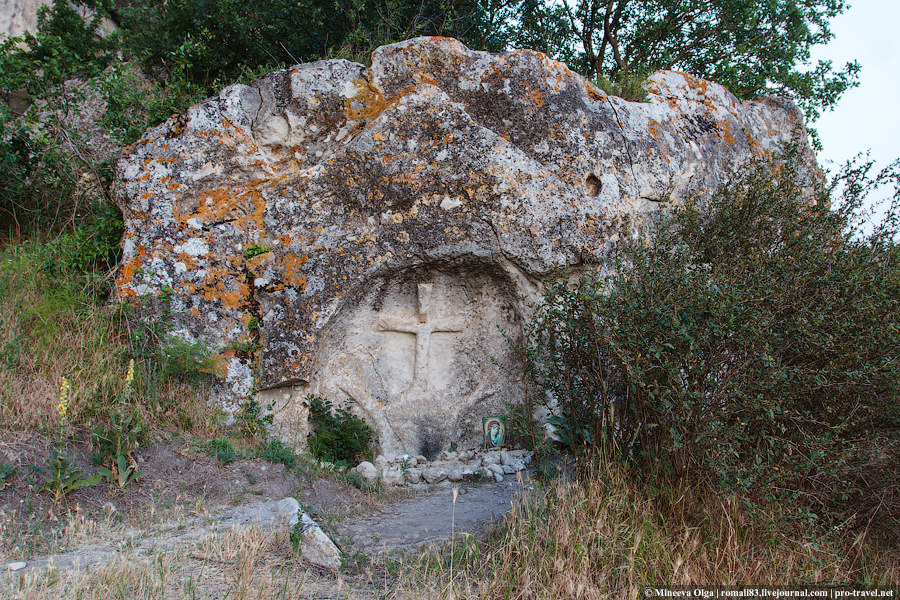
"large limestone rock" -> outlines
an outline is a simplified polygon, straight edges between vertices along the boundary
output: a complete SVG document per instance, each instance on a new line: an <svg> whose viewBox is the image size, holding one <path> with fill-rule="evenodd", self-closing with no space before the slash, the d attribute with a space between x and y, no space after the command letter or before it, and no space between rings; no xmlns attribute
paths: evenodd
<svg viewBox="0 0 900 600"><path fill-rule="evenodd" d="M376 49L371 68L341 60L321 61L270 74L250 86L236 85L152 130L118 159L115 192L125 215L124 259L118 281L120 297L152 297L183 338L200 338L221 352L232 403L249 394L254 383L273 402L285 432L303 437L302 395L312 391L340 403L354 397L356 408L377 430L384 452L436 455L452 442L472 448L480 441L481 417L494 414L523 395L516 360L505 337L517 339L543 277L564 265L577 267L598 258L650 213L693 192L710 193L754 157L778 153L803 121L791 103L769 99L742 103L720 86L681 73L661 72L651 76L649 103L632 103L607 95L563 65L533 51L492 54L472 51L447 38L421 38Z"/></svg>
<svg viewBox="0 0 900 600"><path fill-rule="evenodd" d="M0 40L4 37L14 37L19 36L26 32L36 32L38 21L38 13L41 8L52 4L52 0L5 0L0 6Z"/></svg>

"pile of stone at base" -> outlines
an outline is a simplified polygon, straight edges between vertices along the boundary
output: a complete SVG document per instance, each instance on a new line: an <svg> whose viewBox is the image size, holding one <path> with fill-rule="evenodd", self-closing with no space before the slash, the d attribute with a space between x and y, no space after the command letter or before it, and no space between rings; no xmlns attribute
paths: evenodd
<svg viewBox="0 0 900 600"><path fill-rule="evenodd" d="M512 475L524 470L534 457L532 452L524 450L495 449L488 451L475 450L458 452L442 452L440 459L430 462L423 456L396 455L389 459L381 455L376 458L374 464L365 460L354 469L367 480L373 482L380 480L386 485L394 486L441 483L445 481L454 482L484 478L491 478L499 482L503 481L504 475Z"/></svg>

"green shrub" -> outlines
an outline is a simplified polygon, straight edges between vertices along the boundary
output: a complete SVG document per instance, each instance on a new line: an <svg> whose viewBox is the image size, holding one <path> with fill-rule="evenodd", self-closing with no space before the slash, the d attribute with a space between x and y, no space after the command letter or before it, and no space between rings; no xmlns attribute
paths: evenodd
<svg viewBox="0 0 900 600"><path fill-rule="evenodd" d="M718 487L751 500L788 496L808 519L818 514L857 522L887 515L898 509L896 449L900 440L900 254L897 201L885 222L868 236L860 235L855 218L864 191L872 186L866 167L845 169L840 180L844 195L838 198L836 186L811 196L802 192L794 161L775 167L757 165L706 203L695 199L647 228L647 236L624 244L609 276L589 273L573 286L564 278L550 286L529 328L523 354L530 376L533 402L555 399L558 430L566 444L597 449L670 474L708 480ZM897 177L897 162L879 180Z"/></svg>
<svg viewBox="0 0 900 600"><path fill-rule="evenodd" d="M479 45L483 34L471 30L482 17L480 7L432 0L410 4L372 0L337 3L326 0L274 0L267 2L248 3L236 0L136 0L123 10L123 42L127 52L160 78L178 77L211 93L223 86L259 74L262 66L271 70L289 65L336 56L366 62L376 47L422 35L447 35L464 39L470 32Z"/></svg>
<svg viewBox="0 0 900 600"><path fill-rule="evenodd" d="M93 84L103 95L108 107L99 122L115 141L123 146L133 143L142 137L146 130L161 123L173 115L184 111L190 104L202 100L203 92L199 87L189 82L180 74L176 74L163 81L144 78L132 64L123 63L103 73L94 80Z"/></svg>
<svg viewBox="0 0 900 600"><path fill-rule="evenodd" d="M36 231L58 231L67 225L79 223L89 212L83 201L86 186L78 184L86 167L72 152L71 145L79 143L77 137L55 112L68 115L76 103L77 93L62 84L73 77L87 78L97 75L110 64L114 56L115 41L98 35L103 13L99 10L89 22L80 16L72 4L64 0L54 0L52 7L43 7L39 14L37 33L4 40L0 45L0 145L0 226L3 232L18 236ZM6 102L12 94L24 91L43 105L38 115L33 109L24 117L12 113Z"/></svg>
<svg viewBox="0 0 900 600"><path fill-rule="evenodd" d="M70 221L75 211L75 205L72 201L77 189L76 169L71 158L50 135L14 117L4 102L0 101L0 229L0 235L19 236L37 229L57 230Z"/></svg>
<svg viewBox="0 0 900 600"><path fill-rule="evenodd" d="M298 2L284 0L262 3L250 3L233 0L213 0L202 2L191 0L138 0L122 11L125 43L128 50L152 70L162 70L167 76L178 75L210 92L219 83L235 81L244 71L264 65L280 66L322 57L330 45L337 43L343 38L341 20L329 18L327 3L305 0Z"/></svg>
<svg viewBox="0 0 900 600"><path fill-rule="evenodd" d="M239 459L241 457L236 453L231 441L226 438L217 438L209 441L207 448L207 452L211 455L215 456L219 465L222 466Z"/></svg>
<svg viewBox="0 0 900 600"><path fill-rule="evenodd" d="M374 432L366 422L345 408L333 406L329 400L309 394L303 404L309 408L309 421L313 430L308 437L308 448L310 453L319 460L329 462L339 466L346 466L369 457L374 436ZM351 398L350 403L356 402Z"/></svg>
<svg viewBox="0 0 900 600"><path fill-rule="evenodd" d="M24 88L33 96L42 96L51 88L75 77L88 78L96 75L113 62L118 41L113 37L104 38L100 32L105 13L102 9L96 10L90 19L83 18L75 8L87 6L85 2L62 0L55 0L51 6L42 6L38 14L37 32L5 40L0 45L0 89L6 92Z"/></svg>
<svg viewBox="0 0 900 600"><path fill-rule="evenodd" d="M92 458L95 464L103 464L111 458L115 459L119 456L129 457L132 453L147 436L146 425L142 416L129 405L124 404L112 410L108 420L108 424L92 428L92 443L97 451Z"/></svg>
<svg viewBox="0 0 900 600"><path fill-rule="evenodd" d="M256 452L256 456L270 462L284 464L287 468L291 468L297 465L299 461L297 456L292 449L279 439L271 436L266 442L260 445Z"/></svg>
<svg viewBox="0 0 900 600"><path fill-rule="evenodd" d="M263 416L260 404L251 396L244 401L235 415L236 426L242 435L248 438L255 439L262 437L268 432L268 428L273 424L274 419L274 415L270 413Z"/></svg>
<svg viewBox="0 0 900 600"><path fill-rule="evenodd" d="M2 463L0 466L0 492L14 479L18 472L17 467L12 463Z"/></svg>

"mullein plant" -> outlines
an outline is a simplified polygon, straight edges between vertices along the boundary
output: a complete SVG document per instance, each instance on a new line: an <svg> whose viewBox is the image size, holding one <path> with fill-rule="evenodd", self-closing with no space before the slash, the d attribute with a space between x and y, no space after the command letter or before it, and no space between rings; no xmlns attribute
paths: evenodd
<svg viewBox="0 0 900 600"><path fill-rule="evenodd" d="M121 490L136 479L145 474L145 470L138 471L130 456L130 447L123 447L119 438L115 455L110 457L111 461L109 468L105 466L98 469L100 476L104 477L111 486L115 485ZM130 398L133 388L135 362L133 357L129 362L125 380L126 386L124 394L125 399Z"/></svg>
<svg viewBox="0 0 900 600"><path fill-rule="evenodd" d="M67 379L63 377L58 399L57 410L59 418L59 431L56 438L56 444L47 463L50 472L46 478L45 489L51 493L55 502L65 499L67 494L80 488L96 484L102 479L99 475L82 479L83 472L77 469L72 458L68 456L64 448L67 441L67 417L70 385Z"/></svg>

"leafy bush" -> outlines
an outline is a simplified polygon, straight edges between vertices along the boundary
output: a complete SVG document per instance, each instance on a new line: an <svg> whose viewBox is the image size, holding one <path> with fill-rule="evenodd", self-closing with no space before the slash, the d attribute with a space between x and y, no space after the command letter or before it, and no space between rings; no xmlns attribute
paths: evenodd
<svg viewBox="0 0 900 600"><path fill-rule="evenodd" d="M95 464L102 464L117 461L120 456L130 458L141 442L146 440L147 432L147 426L142 416L130 406L125 403L113 409L109 409L110 414L106 425L97 426L92 429L92 444L96 448L96 452L92 458Z"/></svg>
<svg viewBox="0 0 900 600"><path fill-rule="evenodd" d="M202 99L203 93L201 89L188 81L179 73L172 76L164 81L152 80L142 76L136 67L128 63L124 63L106 71L95 79L93 84L102 94L108 106L100 121L101 125L107 129L111 138L123 146L139 140L146 130L163 122L174 114L182 112L189 105Z"/></svg>
<svg viewBox="0 0 900 600"><path fill-rule="evenodd" d="M52 136L15 118L5 103L0 102L0 226L3 234L19 236L34 229L42 228L50 230L58 229L70 220L74 212L73 198L77 189L77 178L72 160Z"/></svg>
<svg viewBox="0 0 900 600"><path fill-rule="evenodd" d="M12 463L2 463L0 466L0 492L4 489L17 474L18 470L16 466Z"/></svg>
<svg viewBox="0 0 900 600"><path fill-rule="evenodd" d="M427 0L410 4L372 0L337 3L326 0L274 0L262 3L249 3L236 0L137 0L122 11L125 49L149 70L165 77L176 76L211 93L217 88L258 73L262 65L272 69L338 55L344 58L365 62L376 47L421 35L447 35L464 38L480 17L480 6ZM481 31L472 34L480 39Z"/></svg>
<svg viewBox="0 0 900 600"><path fill-rule="evenodd" d="M70 115L78 98L78 93L62 84L73 77L89 78L98 74L112 62L116 41L98 36L103 13L98 11L92 19L86 21L66 0L54 0L52 7L43 7L39 15L37 33L4 40L0 45L0 145L0 228L17 236L35 231L58 231L67 225L80 223L80 218L91 214L90 207L81 202L88 188L81 180L86 167L71 147L79 141L61 115ZM7 101L24 95L26 102L36 101L40 104L39 111L30 110L24 117L13 113Z"/></svg>
<svg viewBox="0 0 900 600"><path fill-rule="evenodd" d="M374 432L364 420L343 407L334 407L330 401L310 394L306 398L303 404L309 408L309 422L313 429L308 438L308 451L319 460L342 466L347 466L371 454L371 445L374 439ZM356 402L351 398L350 403Z"/></svg>
<svg viewBox="0 0 900 600"><path fill-rule="evenodd" d="M239 409L234 415L237 428L244 437L252 439L256 439L262 437L268 432L268 428L273 424L274 416L271 412L265 415L262 414L262 406L250 395L241 405Z"/></svg>
<svg viewBox="0 0 900 600"><path fill-rule="evenodd" d="M573 286L563 279L551 285L530 327L523 353L531 379L533 402L552 397L562 438L575 447L601 448L609 453L671 474L702 479L749 499L775 496L792 498L808 518L816 520L816 513L862 522L900 509L896 485L900 472L895 456L900 435L900 252L896 196L888 218L870 235L860 235L855 217L865 191L873 186L866 166L845 168L835 186L812 195L800 189L796 163L791 159L775 168L759 164L706 203L694 199L649 227L646 236L624 245L608 276L590 272ZM875 180L897 182L899 162Z"/></svg>
<svg viewBox="0 0 900 600"><path fill-rule="evenodd" d="M121 211L114 203L96 201L86 207L86 213L81 222L73 231L63 233L47 244L47 257L42 266L42 271L53 277L66 277L82 282L82 292L99 300L106 300L112 283L111 273L115 268L121 256L120 240L124 231ZM42 228L49 225L46 220L41 223Z"/></svg>
<svg viewBox="0 0 900 600"><path fill-rule="evenodd" d="M218 83L235 81L245 70L262 65L282 66L323 56L327 48L343 38L341 20L329 18L327 3L306 0L298 2L284 0L262 3L250 3L233 0L211 0L199 2L194 0L138 0L122 11L126 47L150 69L162 70L167 76L181 75L189 82L210 90Z"/></svg>
<svg viewBox="0 0 900 600"><path fill-rule="evenodd" d="M38 15L38 32L4 40L0 47L0 88L6 93L22 88L34 96L43 95L52 87L60 84L73 77L88 78L96 75L112 63L117 47L117 39L103 37L100 30L105 14L103 10L96 10L90 19L83 18L75 8L87 6L83 1L54 0L52 6L42 6Z"/></svg>

